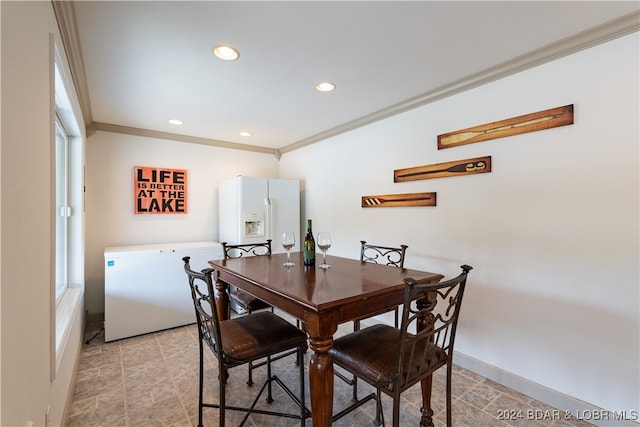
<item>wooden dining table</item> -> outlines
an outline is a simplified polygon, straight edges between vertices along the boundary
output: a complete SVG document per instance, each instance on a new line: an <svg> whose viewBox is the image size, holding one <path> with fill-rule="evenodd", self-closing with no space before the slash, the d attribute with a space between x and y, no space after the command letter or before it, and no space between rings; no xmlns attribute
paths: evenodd
<svg viewBox="0 0 640 427"><path fill-rule="evenodd" d="M403 279L411 277L417 280L439 281L444 277L440 274L408 269L402 269L335 256L326 256L330 269L303 266L302 252L291 253L291 259L296 265L289 267L283 266L287 254L275 254L268 256L255 256L224 260L212 260L208 262L214 270L214 279L216 283L216 307L221 320L230 317L228 290L230 284L250 293L301 321L301 326L308 335L310 348L312 352L309 363L309 376L312 423L313 427L329 427L332 422L334 371L332 359L328 352L332 348L334 336L339 324L385 312L403 303L404 287ZM431 378L422 382L423 404L421 426L433 426L431 404ZM418 303L428 306L431 302L427 299ZM420 326L428 327L428 318Z"/></svg>

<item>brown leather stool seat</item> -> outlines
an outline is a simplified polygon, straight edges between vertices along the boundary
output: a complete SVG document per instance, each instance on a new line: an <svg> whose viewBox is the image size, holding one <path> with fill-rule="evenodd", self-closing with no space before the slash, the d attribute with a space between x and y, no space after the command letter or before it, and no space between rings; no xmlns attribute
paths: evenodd
<svg viewBox="0 0 640 427"><path fill-rule="evenodd" d="M254 314L220 322L220 332L223 337L223 350L229 360L244 363L250 360L260 359L277 352L284 348L291 348L306 346L307 338L305 333L280 317L270 312L259 312Z"/></svg>
<svg viewBox="0 0 640 427"><path fill-rule="evenodd" d="M393 393L397 362L400 350L397 344L400 340L401 330L386 325L378 324L350 334L343 339L335 342L334 347L330 352L335 362L349 370L358 370L360 378L369 383ZM439 347L426 341L420 341L415 350L417 354L425 354L429 361L414 360L409 367L410 359L410 354L403 354L405 370L407 378L419 378L421 369L435 370L447 364L447 354ZM371 340L371 336L375 336L375 340Z"/></svg>

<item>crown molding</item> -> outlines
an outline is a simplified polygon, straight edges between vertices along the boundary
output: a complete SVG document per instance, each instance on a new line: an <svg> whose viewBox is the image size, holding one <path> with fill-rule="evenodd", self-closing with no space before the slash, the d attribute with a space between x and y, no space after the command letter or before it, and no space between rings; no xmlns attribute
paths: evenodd
<svg viewBox="0 0 640 427"><path fill-rule="evenodd" d="M72 1L61 1L55 0L51 2L57 22L74 86L77 94L84 123L92 123L93 121L91 106L82 53L79 40L74 8Z"/></svg>
<svg viewBox="0 0 640 427"><path fill-rule="evenodd" d="M271 154L279 158L279 151L275 149L271 148L225 141L193 136L145 129L98 122L93 122L87 128L87 134L88 136L97 131L101 131L131 135L168 140L179 142L185 142L224 148Z"/></svg>
<svg viewBox="0 0 640 427"><path fill-rule="evenodd" d="M640 31L640 10L622 17L527 53L452 83L370 114L280 148L280 153L286 153L355 129L428 104L503 78L580 51L635 32Z"/></svg>

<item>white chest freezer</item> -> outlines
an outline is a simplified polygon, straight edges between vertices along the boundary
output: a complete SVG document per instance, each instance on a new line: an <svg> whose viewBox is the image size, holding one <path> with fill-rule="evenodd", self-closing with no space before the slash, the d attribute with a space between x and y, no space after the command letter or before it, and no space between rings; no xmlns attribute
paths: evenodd
<svg viewBox="0 0 640 427"><path fill-rule="evenodd" d="M198 271L209 267L208 260L224 259L222 247L218 242L192 242L129 246L107 247L104 252L105 264L105 341L110 341L184 325L194 323L196 319L187 276L184 271L182 258L189 255L191 268Z"/></svg>

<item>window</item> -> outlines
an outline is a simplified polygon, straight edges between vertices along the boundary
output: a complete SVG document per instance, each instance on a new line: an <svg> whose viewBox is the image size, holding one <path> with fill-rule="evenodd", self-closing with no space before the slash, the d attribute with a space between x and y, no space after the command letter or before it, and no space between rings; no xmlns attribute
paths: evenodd
<svg viewBox="0 0 640 427"><path fill-rule="evenodd" d="M51 279L53 289L51 293L55 310L52 314L52 322L55 326L55 335L51 341L52 348L51 357L51 378L54 379L62 361L73 330L77 331L81 329L81 316L83 304L84 282L84 220L83 215L84 193L84 140L80 127L81 122L77 100L71 101L70 95L74 95L69 72L62 74L60 54L56 49L55 71L55 116L53 122L55 126L52 133L56 136L51 142L52 164L54 168L53 176L55 181L51 191L55 191L55 204L52 209L55 225L55 241L51 244L54 252L55 274Z"/></svg>
<svg viewBox="0 0 640 427"><path fill-rule="evenodd" d="M70 247L69 242L69 238L71 211L69 204L69 189L70 181L69 154L70 148L69 137L59 117L56 117L55 128L55 185L56 199L55 222L56 226L55 261L55 292L56 302L58 302L65 291L69 286L69 251Z"/></svg>

